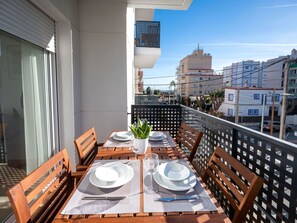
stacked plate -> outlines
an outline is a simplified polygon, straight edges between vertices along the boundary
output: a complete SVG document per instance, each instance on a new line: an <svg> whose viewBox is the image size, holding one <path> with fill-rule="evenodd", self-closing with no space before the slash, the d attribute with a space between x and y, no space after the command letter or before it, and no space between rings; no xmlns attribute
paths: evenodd
<svg viewBox="0 0 297 223"><path fill-rule="evenodd" d="M185 165L181 163L179 163L175 161L171 161L169 162L163 163L158 167L158 171L153 175L153 177L156 183L165 188L170 190L177 191L184 191L194 187L196 184L196 177L194 173Z"/></svg>
<svg viewBox="0 0 297 223"><path fill-rule="evenodd" d="M104 188L112 188L119 187L127 183L133 178L134 174L134 172L131 166L121 163L117 163L113 162L111 163L107 163L103 165L96 168L90 175L89 179L91 183L92 184L97 187Z"/></svg>
<svg viewBox="0 0 297 223"><path fill-rule="evenodd" d="M150 135L149 136L149 140L154 141L159 141L163 140L167 138L165 134L163 132L155 131L151 131Z"/></svg>
<svg viewBox="0 0 297 223"><path fill-rule="evenodd" d="M130 141L132 138L132 133L129 131L124 131L120 132L116 132L112 137L114 137L112 138L118 141Z"/></svg>

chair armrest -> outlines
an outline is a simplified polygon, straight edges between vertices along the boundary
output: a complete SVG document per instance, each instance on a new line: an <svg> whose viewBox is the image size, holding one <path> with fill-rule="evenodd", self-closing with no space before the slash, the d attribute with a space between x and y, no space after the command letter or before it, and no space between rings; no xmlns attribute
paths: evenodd
<svg viewBox="0 0 297 223"><path fill-rule="evenodd" d="M71 176L74 178L75 182L74 186L75 185L77 185L80 180L85 173L85 171L79 171L77 172L71 172Z"/></svg>
<svg viewBox="0 0 297 223"><path fill-rule="evenodd" d="M103 146L105 144L101 142L97 142L96 146L97 144L98 148L99 146Z"/></svg>
<svg viewBox="0 0 297 223"><path fill-rule="evenodd" d="M76 167L76 171L81 172L83 172L90 166L86 165L82 165L78 164Z"/></svg>

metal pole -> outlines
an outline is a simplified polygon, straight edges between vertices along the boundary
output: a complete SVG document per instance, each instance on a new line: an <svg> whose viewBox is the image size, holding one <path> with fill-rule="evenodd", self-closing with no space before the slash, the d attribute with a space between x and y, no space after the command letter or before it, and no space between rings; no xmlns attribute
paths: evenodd
<svg viewBox="0 0 297 223"><path fill-rule="evenodd" d="M276 90L275 87L273 93L272 98L273 96L272 101L272 110L271 119L270 134L271 136L273 133L273 128L274 114L275 99L275 92Z"/></svg>
<svg viewBox="0 0 297 223"><path fill-rule="evenodd" d="M239 112L239 88L237 89L236 100L236 109L235 113L236 111L235 116L235 123L238 124L238 120L239 116L238 118Z"/></svg>
<svg viewBox="0 0 297 223"><path fill-rule="evenodd" d="M283 92L284 92L282 96L282 107L281 114L280 127L279 138L282 139L283 139L285 127L285 123L286 109L286 105L287 87L287 83L289 68L289 58L288 58L285 63L284 79L283 86Z"/></svg>
<svg viewBox="0 0 297 223"><path fill-rule="evenodd" d="M263 128L264 118L265 107L266 101L266 94L263 94L262 110L261 127L261 132L263 132Z"/></svg>

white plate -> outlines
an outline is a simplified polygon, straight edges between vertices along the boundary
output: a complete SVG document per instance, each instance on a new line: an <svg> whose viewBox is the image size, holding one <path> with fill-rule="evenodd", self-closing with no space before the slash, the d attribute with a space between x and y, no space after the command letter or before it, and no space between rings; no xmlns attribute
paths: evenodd
<svg viewBox="0 0 297 223"><path fill-rule="evenodd" d="M153 176L153 178L157 184L167 189L175 191L183 191L188 190L196 185L197 180L195 174L191 171L189 178L186 179L181 181L171 181L159 175L158 171L156 171L156 172Z"/></svg>
<svg viewBox="0 0 297 223"><path fill-rule="evenodd" d="M186 166L181 164L174 161L169 161L171 162L162 163L158 168L158 173L163 177L169 180L174 181L180 181L186 179L190 176L190 171Z"/></svg>
<svg viewBox="0 0 297 223"><path fill-rule="evenodd" d="M154 141L160 141L166 139L167 137L164 133L160 132L157 132L162 134L157 134L158 136L153 135L151 136L150 134L149 139L149 140Z"/></svg>
<svg viewBox="0 0 297 223"><path fill-rule="evenodd" d="M130 141L132 139L132 135L131 132L118 132L113 135L113 139L117 140L118 141Z"/></svg>
<svg viewBox="0 0 297 223"><path fill-rule="evenodd" d="M120 178L124 178L126 175L128 170L126 165L122 163L118 164L112 163L107 163L103 165L97 168L96 167L95 174L96 178L101 181L105 181L110 182L115 181Z"/></svg>
<svg viewBox="0 0 297 223"><path fill-rule="evenodd" d="M164 135L164 133L159 131L151 131L149 137L154 138L159 138Z"/></svg>
<svg viewBox="0 0 297 223"><path fill-rule="evenodd" d="M116 181L109 182L107 181L102 181L98 179L95 175L95 171L92 172L89 177L89 181L92 182L90 183L96 187L103 188L114 188L119 187L129 182L134 176L134 171L131 167L127 165L127 172L125 176L123 177L118 178ZM124 163L123 165L125 165Z"/></svg>

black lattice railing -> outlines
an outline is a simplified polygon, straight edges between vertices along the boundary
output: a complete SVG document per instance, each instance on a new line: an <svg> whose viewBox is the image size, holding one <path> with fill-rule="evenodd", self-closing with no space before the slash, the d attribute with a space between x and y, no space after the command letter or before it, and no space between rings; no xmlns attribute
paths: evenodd
<svg viewBox="0 0 297 223"><path fill-rule="evenodd" d="M257 198L253 208L249 213L246 220L248 222L275 222L279 223L284 222L297 223L297 158L297 145L293 144L287 142L233 123L226 121L186 107L182 105L182 121L183 121L204 132L204 135L195 159L195 165L200 173L204 170L211 154L216 146L220 146L240 161L254 172L264 178L264 185L262 190ZM220 202L225 211L229 209L228 204L224 201ZM216 193L215 189L211 192Z"/></svg>
<svg viewBox="0 0 297 223"><path fill-rule="evenodd" d="M137 116L141 119L147 119L152 127L152 129L158 131L158 130L163 131L169 131L172 136L175 138L180 125L181 115L181 107L178 105L132 105L131 112L131 123L135 123L137 120Z"/></svg>
<svg viewBox="0 0 297 223"><path fill-rule="evenodd" d="M254 172L264 178L264 185L256 200L253 208L249 213L245 222L272 222L281 223L286 222L293 223L297 223L297 145L270 136L259 132L198 111L184 106L163 105L155 106L148 105L144 106L132 106L132 123L136 120L138 115L141 118L147 118L153 125L155 130L169 130L174 136L181 121L183 121L192 126L204 132L198 151L194 160L194 164L200 174L206 167L208 161L216 146L220 146L240 161ZM230 209L227 203L221 195L220 203L227 213ZM212 192L218 196L217 190L213 189Z"/></svg>
<svg viewBox="0 0 297 223"><path fill-rule="evenodd" d="M135 46L138 47L145 47L156 48L160 48L160 22L156 21L136 21L135 26Z"/></svg>

